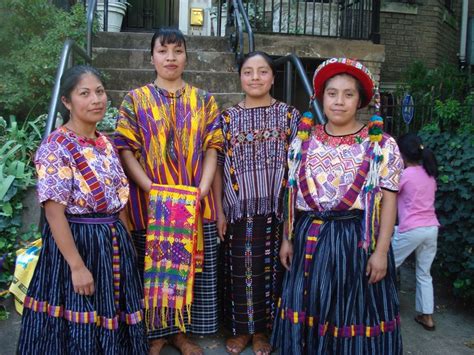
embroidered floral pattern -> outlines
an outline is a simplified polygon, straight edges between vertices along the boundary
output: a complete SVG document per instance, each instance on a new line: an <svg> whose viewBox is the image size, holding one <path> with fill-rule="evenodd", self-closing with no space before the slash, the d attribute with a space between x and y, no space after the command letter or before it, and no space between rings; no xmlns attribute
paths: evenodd
<svg viewBox="0 0 474 355"><path fill-rule="evenodd" d="M369 133L366 125L358 131L353 134L346 135L342 136L335 136L331 135L326 132L325 126L321 125L317 125L315 131L315 135L317 140L321 142L325 145L329 145L335 147L342 145L347 145L360 144L363 140L367 138Z"/></svg>

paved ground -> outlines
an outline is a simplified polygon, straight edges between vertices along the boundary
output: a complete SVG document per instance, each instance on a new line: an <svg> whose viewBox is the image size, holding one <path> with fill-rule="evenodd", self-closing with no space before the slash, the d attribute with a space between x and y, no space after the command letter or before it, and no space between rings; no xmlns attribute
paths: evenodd
<svg viewBox="0 0 474 355"><path fill-rule="evenodd" d="M401 289L400 294L401 304L402 329L405 354L422 355L465 355L474 355L474 309L467 307L461 307L453 302L452 298L448 297L443 286L435 284L436 305L435 318L437 329L433 332L426 331L413 321L415 313L414 307L415 285L414 271L412 265L406 265L401 268ZM10 318L6 321L0 321L0 355L14 355L20 323L20 318L14 311L8 302L7 307L11 311ZM206 354L212 355L225 354L224 337L222 332L215 336L196 339L204 349ZM161 355L175 355L179 354L173 347L166 347ZM252 351L248 348L243 354L251 355Z"/></svg>

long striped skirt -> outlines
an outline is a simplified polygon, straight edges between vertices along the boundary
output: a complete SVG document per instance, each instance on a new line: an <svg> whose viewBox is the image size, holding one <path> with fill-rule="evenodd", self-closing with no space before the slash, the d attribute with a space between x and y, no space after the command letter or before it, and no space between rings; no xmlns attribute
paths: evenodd
<svg viewBox="0 0 474 355"><path fill-rule="evenodd" d="M191 322L188 321L187 313L184 311L184 319L186 332L203 335L216 333L218 329L218 308L217 285L217 253L218 249L217 242L218 237L216 223L203 223L204 235L204 256L203 271L195 274L193 293L193 302L191 308ZM132 234L133 239L138 256L138 265L141 275L143 275L144 267L146 231L134 231ZM148 337L150 340L168 336L182 332L179 328L173 325L167 327L148 331ZM170 310L169 315L170 319L174 319L174 311Z"/></svg>
<svg viewBox="0 0 474 355"><path fill-rule="evenodd" d="M279 258L280 243L282 232L282 223L278 221L274 215L243 218L235 223L229 225L224 246L224 297L223 304L225 325L235 334L252 334L270 331L275 316L276 303L280 294L283 271Z"/></svg>
<svg viewBox="0 0 474 355"><path fill-rule="evenodd" d="M402 354L402 347L399 312L399 302L395 285L395 268L392 250L389 251L387 275L380 281L374 284L369 284L366 274L366 268L369 255L362 246L362 211L352 211L334 212L330 211L321 215L305 213L299 218L295 229L294 252L291 269L285 276L282 295L272 337L272 344L279 349L281 354L335 354L339 355L354 354L367 355ZM310 236L316 224L320 224L318 237Z"/></svg>
<svg viewBox="0 0 474 355"><path fill-rule="evenodd" d="M90 296L84 296L74 292L69 266L57 247L47 223L43 231L43 245L37 265L25 299L23 315L18 347L18 354L146 354L148 350L142 307L143 298L139 275L136 266L136 256L130 238L122 224L115 215L83 215L67 217L76 247L86 266L93 276L96 293Z"/></svg>

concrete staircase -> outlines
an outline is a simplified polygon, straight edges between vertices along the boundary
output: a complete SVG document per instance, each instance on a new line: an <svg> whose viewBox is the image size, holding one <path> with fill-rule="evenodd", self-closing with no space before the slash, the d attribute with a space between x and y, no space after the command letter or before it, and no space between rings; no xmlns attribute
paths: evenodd
<svg viewBox="0 0 474 355"><path fill-rule="evenodd" d="M150 63L150 46L152 33L140 33L122 32L118 33L106 32L100 32L93 40L93 65L101 70L106 76L106 88L113 105L119 106L125 94L132 89L153 81L155 77L154 68ZM188 36L186 41L188 56L188 62L184 75L184 79L191 84L211 92L215 97L221 109L228 107L240 101L243 97L240 86L240 82L235 64L234 55L228 48L227 38Z"/></svg>

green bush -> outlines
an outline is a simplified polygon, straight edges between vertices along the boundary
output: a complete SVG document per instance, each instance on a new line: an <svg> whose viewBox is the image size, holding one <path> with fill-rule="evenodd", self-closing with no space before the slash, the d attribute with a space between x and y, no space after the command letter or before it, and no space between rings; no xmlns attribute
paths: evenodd
<svg viewBox="0 0 474 355"><path fill-rule="evenodd" d="M474 140L472 132L440 132L425 130L420 133L425 145L433 149L440 165L440 175L438 179L438 189L436 197L436 210L441 226L438 241L438 247L437 258L435 263L436 271L452 281L455 294L463 298L474 299L474 212L472 200L472 188L474 184Z"/></svg>
<svg viewBox="0 0 474 355"><path fill-rule="evenodd" d="M19 233L22 226L21 216L23 209L22 202L27 188L35 185L35 170L32 163L33 158L41 139L41 133L44 129L45 114L33 120L25 121L22 125L18 125L15 117L11 115L9 125L4 118L0 116L0 256L4 261L0 276L0 290L6 289L11 279L11 274L15 257L15 251L37 236L37 226L31 226L30 231L25 233Z"/></svg>
<svg viewBox="0 0 474 355"><path fill-rule="evenodd" d="M61 50L65 40L70 38L78 42L80 46L85 47L86 19L84 8L81 4L75 5L69 13L60 9L51 4L49 0L6 0L0 12L0 20L2 27L0 34L0 46L1 50L0 61L1 80L0 85L0 112L26 118L34 117L46 111L54 81Z"/></svg>
<svg viewBox="0 0 474 355"><path fill-rule="evenodd" d="M433 149L439 164L438 188L436 198L436 210L441 226L438 241L438 250L435 265L436 272L448 278L452 283L455 295L467 300L474 299L474 233L474 211L472 202L474 181L474 126L472 121L473 103L474 96L469 95L464 102L450 98L443 101L437 100L434 107L435 119L430 125L423 128L420 134L426 146Z"/></svg>
<svg viewBox="0 0 474 355"><path fill-rule="evenodd" d="M459 71L458 67L449 63L443 63L438 67L431 69L427 68L423 62L417 61L413 61L402 74L402 78L403 83L397 87L397 95L401 96L408 92L413 96L416 104L432 104L437 100L443 101L450 99L462 100L466 94L469 87L468 85L469 81L466 73Z"/></svg>

